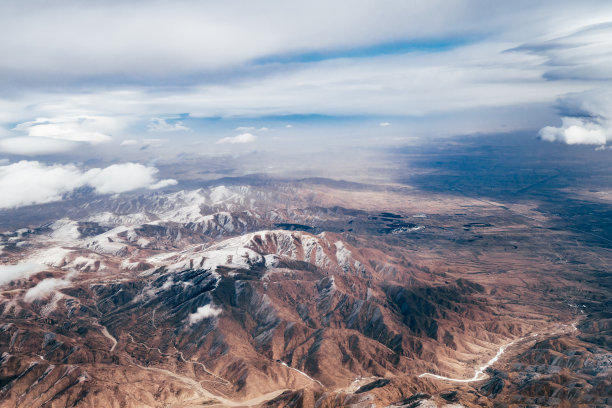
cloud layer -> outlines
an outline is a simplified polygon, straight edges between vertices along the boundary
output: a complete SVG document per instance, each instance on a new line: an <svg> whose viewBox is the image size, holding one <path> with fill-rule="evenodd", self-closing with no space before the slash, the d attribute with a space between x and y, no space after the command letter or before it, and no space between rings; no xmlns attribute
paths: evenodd
<svg viewBox="0 0 612 408"><path fill-rule="evenodd" d="M7 0L0 3L0 52L8 57L0 60L0 153L30 156L55 154L78 155L81 162L96 149L109 151L123 140L122 159L139 162L145 153L152 160L168 153L140 140L153 133L164 133L175 153L191 153L196 138L205 154L228 149L224 145L253 143L260 129L275 125L264 120L273 117L303 118L324 123L326 118L373 118L374 123L394 123L383 132L396 135L399 144L416 128L435 127L435 134L542 128L542 139L576 143L600 143L609 138L609 113L589 108L593 90L610 89L612 78L612 3L597 1L549 1L483 2L475 0L452 2L437 0L417 3L398 0L283 1L238 2L177 0L171 4L163 1L96 1L88 5L74 0L60 0L56 2ZM556 123L541 114L571 94L582 96L587 113L579 117L561 112ZM328 127L329 133L376 141L380 134ZM218 119L237 121L223 129L203 128ZM274 137L287 141L280 132L258 140L261 149ZM258 125L238 130L242 135L223 137L245 123Z"/></svg>
<svg viewBox="0 0 612 408"><path fill-rule="evenodd" d="M482 5L477 2L451 2L436 0L408 5L400 0L379 1L373 0L302 1L294 0L279 2L274 0L228 2L217 0L202 2L179 0L174 2L152 1L143 6L141 1L98 1L88 5L72 0L61 0L50 4L40 1L25 3L17 0L5 0L0 6L0 25L4 35L0 37L0 52L11 57L0 60L0 71L4 72L4 79L21 86L78 80L82 83L93 78L105 78L113 82L163 80L167 83L169 77L182 77L192 81L190 74L223 70L227 76L247 62L268 57L314 52L333 53L339 50L373 46L377 44L434 38L442 38L486 32L496 25L507 25L518 6L497 5L489 8L490 19L481 19ZM530 11L538 15L542 7L532 7ZM7 33L20 33L9 39Z"/></svg>
<svg viewBox="0 0 612 408"><path fill-rule="evenodd" d="M176 184L175 180L169 179L158 181L155 176L158 171L156 168L134 163L115 164L104 168L98 168L83 170L74 165L46 165L37 161L25 161L0 166L0 189L3 193L0 197L0 208L12 208L26 205L47 203L61 200L64 195L78 188L86 186L92 187L96 193L102 194L119 193L142 188L154 189Z"/></svg>

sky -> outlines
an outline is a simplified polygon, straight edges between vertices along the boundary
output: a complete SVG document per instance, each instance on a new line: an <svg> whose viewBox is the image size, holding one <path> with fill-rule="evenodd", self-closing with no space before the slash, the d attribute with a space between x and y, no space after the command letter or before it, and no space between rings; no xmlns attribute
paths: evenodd
<svg viewBox="0 0 612 408"><path fill-rule="evenodd" d="M545 143L585 144L604 150L612 139L612 3L608 1L440 1L414 2L387 0L283 1L185 1L102 0L83 1L3 0L0 9L0 188L13 193L0 201L0 209L56 201L75 188L88 187L100 194L169 187L182 181L159 173L159 166L186 159L205 162L221 157L286 156L296 152L309 155L401 146L431 138L530 130ZM274 166L267 162L246 170L263 171ZM125 173L134 174L133 182L125 184Z"/></svg>

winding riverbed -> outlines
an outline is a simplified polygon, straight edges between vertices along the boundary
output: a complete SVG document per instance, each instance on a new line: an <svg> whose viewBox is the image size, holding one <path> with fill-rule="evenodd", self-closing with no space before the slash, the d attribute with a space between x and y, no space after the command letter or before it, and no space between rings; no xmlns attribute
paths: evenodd
<svg viewBox="0 0 612 408"><path fill-rule="evenodd" d="M493 365L498 360L508 347L520 340L520 338L500 347L496 355L491 359L487 363L476 370L474 376L469 379L459 379L446 377L431 373L424 373L418 376L419 378L424 377L430 377L442 380L465 383L484 380L488 377L485 373L486 369Z"/></svg>

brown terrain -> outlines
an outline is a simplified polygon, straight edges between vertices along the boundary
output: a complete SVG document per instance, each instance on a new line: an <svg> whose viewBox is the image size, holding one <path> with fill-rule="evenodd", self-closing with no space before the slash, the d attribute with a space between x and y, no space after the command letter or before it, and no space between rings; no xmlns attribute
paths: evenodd
<svg viewBox="0 0 612 408"><path fill-rule="evenodd" d="M92 203L100 207L75 220L65 219L37 227L2 234L4 274L12 273L9 265L23 265L19 276L4 281L0 299L0 406L55 407L135 407L266 406L270 407L403 406L605 406L612 403L609 275L597 275L608 267L608 251L582 247L533 205L494 202L437 194L424 195L411 189L330 185L318 182L260 187L231 186L152 196L134 203ZM498 354L499 358L474 381L466 381Z"/></svg>

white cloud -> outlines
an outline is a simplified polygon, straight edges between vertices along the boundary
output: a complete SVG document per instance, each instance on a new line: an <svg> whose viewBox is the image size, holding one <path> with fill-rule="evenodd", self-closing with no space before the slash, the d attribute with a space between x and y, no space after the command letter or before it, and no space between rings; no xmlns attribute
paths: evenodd
<svg viewBox="0 0 612 408"><path fill-rule="evenodd" d="M232 137L226 137L221 139L216 142L218 144L226 144L224 143L233 144L241 144L252 143L256 141L257 137L254 135L250 133L245 133Z"/></svg>
<svg viewBox="0 0 612 408"><path fill-rule="evenodd" d="M598 124L591 121L580 118L564 117L562 120L562 127L554 127L548 126L541 129L539 133L542 139L546 141L557 141L564 142L568 144L582 144L605 145L610 134L610 130L605 128Z"/></svg>
<svg viewBox="0 0 612 408"><path fill-rule="evenodd" d="M269 128L265 127L255 128L257 127L249 126L240 126L234 129L237 131L242 132L265 132L269 130Z"/></svg>
<svg viewBox="0 0 612 408"><path fill-rule="evenodd" d="M390 126L390 123L388 122L382 122L378 124L380 125L378 126L385 127Z"/></svg>
<svg viewBox="0 0 612 408"><path fill-rule="evenodd" d="M47 267L39 262L33 261L28 261L19 264L13 265L0 265L0 285L3 285L7 283L17 279L26 278L39 272L44 271Z"/></svg>
<svg viewBox="0 0 612 408"><path fill-rule="evenodd" d="M150 189L157 189L164 188L170 186L179 184L178 183L178 181L173 179L165 179L157 182L148 187Z"/></svg>
<svg viewBox="0 0 612 408"><path fill-rule="evenodd" d="M60 200L64 194L86 184L82 172L74 165L61 165L47 166L36 161L21 161L0 167L0 191L4 191L0 198L0 208L5 208L56 201Z"/></svg>
<svg viewBox="0 0 612 408"><path fill-rule="evenodd" d="M24 296L24 301L31 302L35 300L43 299L49 296L59 289L70 286L70 282L69 280L53 278L49 278L41 281L35 286L29 289Z"/></svg>
<svg viewBox="0 0 612 408"><path fill-rule="evenodd" d="M35 137L41 137L76 142L84 142L92 144L98 144L110 141L111 137L103 132L103 130L117 129L117 123L111 118L95 116L81 115L82 116L49 118L39 118L33 121L26 122L16 125L14 130L25 132L28 136Z"/></svg>
<svg viewBox="0 0 612 408"><path fill-rule="evenodd" d="M35 120L23 122L15 126L11 131L25 134L24 136L14 137L7 137L0 139L0 152L30 156L61 153L70 151L84 145L97 145L113 140L107 133L116 132L122 130L123 126L121 121L115 118L89 115L77 115L75 116L41 117Z"/></svg>
<svg viewBox="0 0 612 408"><path fill-rule="evenodd" d="M151 119L148 126L148 130L151 132L169 132L184 131L188 131L189 129L188 127L184 126L182 122L178 121L173 123L169 123L166 119L156 117Z"/></svg>
<svg viewBox="0 0 612 408"><path fill-rule="evenodd" d="M61 140L43 137L34 137L26 136L24 137L17 137L0 139L0 152L11 154L30 156L33 156L49 154L55 154L69 151L74 149L79 145L76 143L71 141Z"/></svg>
<svg viewBox="0 0 612 408"><path fill-rule="evenodd" d="M216 308L210 304L206 305L198 308L196 312L189 315L189 320L190 326L204 319L218 316L223 310Z"/></svg>
<svg viewBox="0 0 612 408"><path fill-rule="evenodd" d="M134 139L125 139L127 140L123 140L120 144L122 146L130 146L137 145L138 143L138 141Z"/></svg>
<svg viewBox="0 0 612 408"><path fill-rule="evenodd" d="M30 254L29 258L17 264L9 265L0 265L0 285L3 285L14 280L27 278L35 274L46 270L64 265L66 255L73 251L60 247L51 247L44 250L35 252Z"/></svg>
<svg viewBox="0 0 612 408"><path fill-rule="evenodd" d="M98 194L119 193L141 188L160 188L177 183L172 179L158 181L155 177L158 169L135 163L116 164L105 168L96 168L88 170L82 170L74 165L46 165L36 161L21 161L16 163L0 166L0 189L3 193L0 197L0 208L9 208L27 205L47 203L61 200L63 195L83 186L92 186Z"/></svg>
<svg viewBox="0 0 612 408"><path fill-rule="evenodd" d="M146 188L155 189L174 184L176 184L176 180L168 179L157 182L154 175L159 171L153 167L148 167L141 164L133 163L125 163L112 165L103 169L93 169L89 170L83 174L87 184L95 188L97 192L102 194L115 193L120 193L141 188Z"/></svg>

